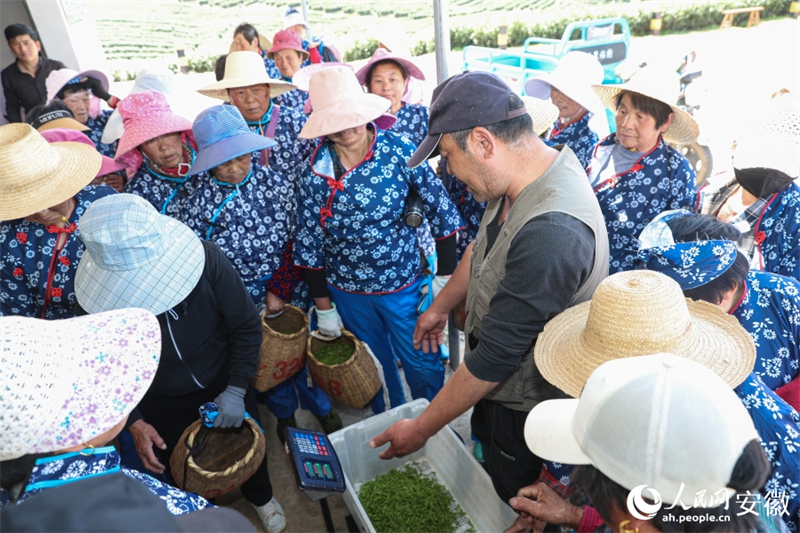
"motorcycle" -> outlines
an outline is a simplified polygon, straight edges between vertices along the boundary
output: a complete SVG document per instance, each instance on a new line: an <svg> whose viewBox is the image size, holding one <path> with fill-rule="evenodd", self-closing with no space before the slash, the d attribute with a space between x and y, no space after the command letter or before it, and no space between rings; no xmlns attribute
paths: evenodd
<svg viewBox="0 0 800 533"><path fill-rule="evenodd" d="M702 82L703 71L700 67L695 50L684 55L675 73L679 76L680 90L675 105L690 114L699 124L702 114L701 107L707 93L706 89ZM695 170L698 188L704 184L712 173L713 167L713 159L711 149L699 139L693 143L684 145L672 143L671 146L680 152L689 162ZM617 76L625 82L629 81L638 71L647 66L647 62L635 63L628 62L620 65L616 70Z"/></svg>

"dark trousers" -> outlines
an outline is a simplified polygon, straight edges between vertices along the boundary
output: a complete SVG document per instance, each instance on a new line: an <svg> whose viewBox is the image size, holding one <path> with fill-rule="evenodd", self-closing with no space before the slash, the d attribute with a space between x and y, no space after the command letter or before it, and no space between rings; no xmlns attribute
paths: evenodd
<svg viewBox="0 0 800 533"><path fill-rule="evenodd" d="M533 454L527 447L524 437L524 426L528 413L510 409L493 401L482 399L475 405L471 420L473 434L482 444L485 470L489 473L498 496L505 502L517 495L518 490L535 482L541 473L542 459Z"/></svg>
<svg viewBox="0 0 800 533"><path fill-rule="evenodd" d="M221 376L207 388L190 394L178 397L171 397L150 393L146 394L139 407L145 421L153 426L165 442L167 449L161 450L154 447L155 452L165 466L169 482L176 485L169 469L169 459L184 430L199 418L198 407L207 402L211 402L226 388L228 377L224 371ZM268 503L273 495L267 464L266 453L263 461L252 477L241 486L242 495L251 503L258 506ZM261 425L258 406L253 388L249 386L245 398L245 410Z"/></svg>

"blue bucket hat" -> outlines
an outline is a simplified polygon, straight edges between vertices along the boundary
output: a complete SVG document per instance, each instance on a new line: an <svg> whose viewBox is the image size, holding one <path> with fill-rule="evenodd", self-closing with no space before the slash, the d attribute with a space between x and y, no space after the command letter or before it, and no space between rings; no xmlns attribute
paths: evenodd
<svg viewBox="0 0 800 533"><path fill-rule="evenodd" d="M271 139L252 132L247 125L241 113L234 105L218 105L207 109L200 113L195 120L192 128L198 151L196 158L188 173L194 175L208 170L242 155L256 151L274 147L278 144Z"/></svg>
<svg viewBox="0 0 800 533"><path fill-rule="evenodd" d="M667 222L672 219L692 215L686 210L675 210L663 213L646 226L639 237L640 245L637 257L644 264L644 268L664 274L678 283L682 290L689 290L709 283L720 276L732 266L737 256L737 244L731 241L721 240L707 240L676 243Z"/></svg>

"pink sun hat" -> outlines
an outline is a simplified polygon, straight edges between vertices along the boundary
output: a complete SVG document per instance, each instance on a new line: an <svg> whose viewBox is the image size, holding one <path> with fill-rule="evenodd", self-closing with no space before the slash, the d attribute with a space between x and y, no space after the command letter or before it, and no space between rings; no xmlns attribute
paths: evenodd
<svg viewBox="0 0 800 533"><path fill-rule="evenodd" d="M367 64L356 72L356 76L359 82L363 86L368 86L369 82L368 79L375 64L382 61L392 61L399 64L404 70L407 78L412 77L421 80L425 80L425 77L421 70L410 60L402 56L390 52L385 49L379 48L375 52L370 59Z"/></svg>
<svg viewBox="0 0 800 533"><path fill-rule="evenodd" d="M81 132L76 130L64 128L54 128L40 132L49 143L66 142L76 142L85 144L96 149L96 145L91 140L91 139ZM127 168L125 164L114 160L106 156L102 156L102 163L100 169L96 175L98 177L117 172Z"/></svg>
<svg viewBox="0 0 800 533"><path fill-rule="evenodd" d="M112 429L127 417L143 398L154 378L159 364L161 349L161 330L156 316L143 309L130 308L61 320L47 320L17 316L0 317L0 328L3 332L3 349L0 358L0 381L4 384L0 399L0 461L7 461L29 454L50 453L82 445Z"/></svg>
<svg viewBox="0 0 800 533"><path fill-rule="evenodd" d="M149 90L130 95L119 102L117 107L123 120L124 132L119 141L115 159L126 163L134 169L138 169L142 162L142 155L138 148L143 143L165 134L181 132L187 132L191 136L192 124L189 120L172 113L165 95L155 91Z"/></svg>
<svg viewBox="0 0 800 533"><path fill-rule="evenodd" d="M274 54L279 51L284 50L294 50L302 54L301 62L307 60L310 54L304 50L302 46L301 37L291 30L281 30L274 35L272 47L265 53L269 59L274 59Z"/></svg>
<svg viewBox="0 0 800 533"><path fill-rule="evenodd" d="M49 102L56 98L56 95L67 85L74 80L80 80L84 78L91 77L98 79L101 83L107 92L109 89L109 81L106 75L97 70L87 70L79 72L72 69L65 68L53 71L49 74L45 81L47 92L47 101Z"/></svg>

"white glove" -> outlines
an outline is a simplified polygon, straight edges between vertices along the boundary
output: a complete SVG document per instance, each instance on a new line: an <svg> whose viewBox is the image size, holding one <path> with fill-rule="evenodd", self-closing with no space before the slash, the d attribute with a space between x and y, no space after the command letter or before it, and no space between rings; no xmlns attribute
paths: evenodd
<svg viewBox="0 0 800 533"><path fill-rule="evenodd" d="M330 337L340 337L343 324L340 316L336 308L335 303L331 303L333 309L327 310L316 309L317 319L317 326L321 334Z"/></svg>
<svg viewBox="0 0 800 533"><path fill-rule="evenodd" d="M442 276L438 275L435 276L432 284L433 286L433 295L434 299L435 299L447 283L451 276Z"/></svg>

